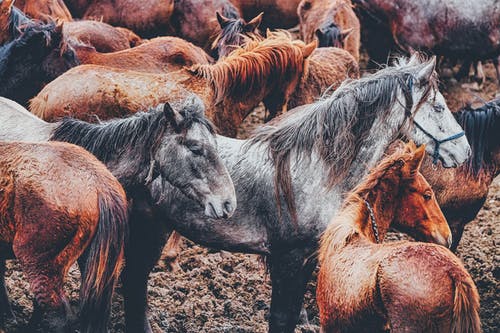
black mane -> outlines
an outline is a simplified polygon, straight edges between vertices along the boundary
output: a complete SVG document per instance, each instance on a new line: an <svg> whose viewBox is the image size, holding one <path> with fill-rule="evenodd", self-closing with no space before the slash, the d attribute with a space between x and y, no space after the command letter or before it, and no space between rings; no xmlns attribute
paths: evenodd
<svg viewBox="0 0 500 333"><path fill-rule="evenodd" d="M472 150L472 154L467 162L466 166L469 172L475 176L479 175L480 171L487 167L490 161L491 146L496 139L498 144L500 133L500 99L496 99L486 103L480 107L475 109L468 105L454 114L458 122L463 128Z"/></svg>
<svg viewBox="0 0 500 333"><path fill-rule="evenodd" d="M27 16L26 16L24 12L23 12L19 9L17 7L13 6L11 10L10 17L9 15L8 27L11 38L14 39L18 37L22 32L22 27L36 22Z"/></svg>

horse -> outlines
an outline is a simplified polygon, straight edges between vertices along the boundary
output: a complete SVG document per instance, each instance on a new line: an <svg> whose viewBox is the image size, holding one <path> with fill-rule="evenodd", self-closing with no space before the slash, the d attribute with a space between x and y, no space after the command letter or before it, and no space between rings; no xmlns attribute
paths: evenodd
<svg viewBox="0 0 500 333"><path fill-rule="evenodd" d="M25 26L30 23L32 23L32 20L24 14L24 13L14 6L13 7L14 0L5 0L0 3L0 27L3 27L0 31L0 46L18 37L21 33L21 27Z"/></svg>
<svg viewBox="0 0 500 333"><path fill-rule="evenodd" d="M424 147L416 148L410 144L404 151L397 152L383 159L356 187L347 197L339 211L332 220L321 237L318 254L320 267L317 282L316 298L319 310L321 332L418 332L448 332L477 333L481 332L479 313L479 294L471 277L459 259L443 246L419 242L405 241L382 243L390 226L403 231L416 238L443 243L440 238L444 229L451 236L451 232L429 184L419 170L424 157Z"/></svg>
<svg viewBox="0 0 500 333"><path fill-rule="evenodd" d="M389 50L397 50L409 53L415 50L420 50L433 53L454 60L463 60L465 65L460 73L468 74L471 62L493 59L497 65L500 52L500 8L495 0L482 0L471 3L461 0L446 1L434 0L423 3L405 0L388 1L382 0L353 0L364 27L363 42L367 49L371 59L376 62L385 62ZM497 66L498 79L500 79L500 70Z"/></svg>
<svg viewBox="0 0 500 333"><path fill-rule="evenodd" d="M212 120L223 134L235 136L238 127L246 116L263 100L272 109L282 109L296 86L307 62L307 58L316 47L315 42L307 45L300 41L292 41L291 36L284 32L269 33L268 39L250 41L243 47L238 49L215 64L195 65L167 75L163 74L142 73L93 65L83 65L72 69L47 85L30 103L30 110L42 119L50 121L69 115L88 120L95 120L94 115L101 119L130 114L141 108L163 102L178 100L190 92L197 94L204 102L208 118Z"/></svg>
<svg viewBox="0 0 500 333"><path fill-rule="evenodd" d="M330 47L330 46L343 48L353 55L354 58L359 62L360 34L360 23L353 9L353 6L350 0L337 0L333 1L325 0L302 0L299 5L297 10L300 21L300 34L302 39L307 42L317 39L319 43L319 47Z"/></svg>
<svg viewBox="0 0 500 333"><path fill-rule="evenodd" d="M80 292L80 310L82 332L106 332L113 290L120 274L124 253L124 245L127 235L127 200L122 187L102 163L82 148L66 143L0 142L0 246L1 250L0 263L0 330L4 325L4 316L12 313L4 283L5 260L17 258L34 295L34 312L30 321L30 331L39 326L46 332L69 332L71 309L62 285L70 267L86 251L87 260L81 263L85 273Z"/></svg>
<svg viewBox="0 0 500 333"><path fill-rule="evenodd" d="M301 0L262 0L258 1L254 0L232 0L231 2L237 7L239 11L246 20L249 20L264 11L266 14L263 20L262 26L266 28L276 28L287 29L292 28L298 24L299 22L297 15L297 7L300 1Z"/></svg>
<svg viewBox="0 0 500 333"><path fill-rule="evenodd" d="M160 199L159 205L170 214L169 222L174 230L192 241L214 249L265 255L271 277L272 293L269 332L293 332L298 319L305 287L316 265L314 255L319 237L338 208L345 193L352 189L366 173L368 168L373 167L382 157L389 145L403 135L419 144L426 144L426 150L446 167L456 167L467 159L470 153L470 148L460 126L454 119L437 87L437 77L434 71L435 57L424 63L415 56L362 78L346 81L328 97L315 103L298 107L272 120L248 140L239 140L218 136L217 142L221 156L231 174L238 198L238 211L223 225L205 217L195 204L176 196ZM154 198L159 198L161 189L159 181L149 185ZM443 245L449 246L449 235L442 235ZM144 312L135 328L147 320ZM143 257L159 256L155 252ZM169 235L156 235L162 240ZM441 142L438 147L432 137ZM143 264L143 270L153 269ZM139 332L151 332L142 328Z"/></svg>
<svg viewBox="0 0 500 333"><path fill-rule="evenodd" d="M465 107L454 114L457 121L463 127L472 149L472 154L463 166L453 169L446 169L439 165L432 165L432 159L428 158L423 162L422 172L433 188L439 203L451 228L453 236L452 252L457 250L465 225L474 219L485 202L491 182L500 174L500 142L498 135L500 128L500 98L488 102L476 109L469 106Z"/></svg>
<svg viewBox="0 0 500 333"><path fill-rule="evenodd" d="M15 0L16 7L17 7L31 18L40 20L46 23L50 23L54 20L65 21L72 21L73 19L70 13L63 0ZM13 4L14 0L7 0L7 2L12 2Z"/></svg>
<svg viewBox="0 0 500 333"><path fill-rule="evenodd" d="M211 48L211 53L213 57L217 59L229 55L234 49L245 44L246 40L245 36L254 39L260 37L258 30L258 28L262 20L263 13L261 13L247 22L242 18L232 18L224 16L224 14L217 11L216 13L216 17L220 27L220 30L213 41Z"/></svg>
<svg viewBox="0 0 500 333"><path fill-rule="evenodd" d="M65 2L74 17L90 20L96 20L105 22L113 26L118 26L127 28L139 34L141 37L148 38L164 35L168 30L168 24L174 8L174 0L145 0L140 2L125 0L66 0Z"/></svg>
<svg viewBox="0 0 500 333"><path fill-rule="evenodd" d="M0 86L0 96L13 99L19 103L26 105L29 99L36 95L39 92L43 85L49 82L70 68L79 64L72 49L69 48L61 49L62 37L62 30L60 25L50 24L30 23L24 30L23 34L16 39L0 47L0 78L2 82Z"/></svg>
<svg viewBox="0 0 500 333"><path fill-rule="evenodd" d="M74 50L80 63L83 64L90 64L143 72L158 73L167 73L179 70L186 66L191 66L197 64L208 64L213 63L213 59L209 56L200 48L182 39L175 37L158 37L148 41L148 42L132 48L116 52L108 53L101 53L96 51L94 47L76 41L68 42Z"/></svg>
<svg viewBox="0 0 500 333"><path fill-rule="evenodd" d="M174 3L174 9L170 19L171 33L196 45L203 48L206 52L210 52L215 35L219 28L218 20L216 20L216 12L220 12L225 16L232 19L239 19L240 15L238 11L232 3L228 0L176 0Z"/></svg>

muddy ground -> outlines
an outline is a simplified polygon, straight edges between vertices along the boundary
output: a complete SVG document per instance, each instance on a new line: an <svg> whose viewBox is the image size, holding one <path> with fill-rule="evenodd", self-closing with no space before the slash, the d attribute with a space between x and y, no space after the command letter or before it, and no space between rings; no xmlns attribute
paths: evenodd
<svg viewBox="0 0 500 333"><path fill-rule="evenodd" d="M186 241L179 259L180 269L175 272L167 272L161 262L154 270L149 281L150 318L155 332L232 332L236 333L257 332L266 332L271 290L269 278L259 257L254 255L236 254L205 249ZM459 256L473 277L481 296L481 317L485 333L491 333L500 331L500 292L499 288L500 270L500 178L491 187L489 198L476 219L467 226L459 250ZM489 64L486 71L488 78L483 88L476 91L476 87L444 78L442 82L450 108L455 110L466 102L480 103L480 99L488 100L500 93L499 89L493 81L495 77L493 67ZM16 263L12 261L8 263L7 280L8 289L17 319L17 324L9 323L6 332L26 332L18 327L26 323L31 312L31 298L26 281ZM308 287L305 302L308 314L309 325L300 325L295 332L319 332L318 315L314 300L315 278ZM111 332L123 332L123 310L121 306L121 298L118 294L114 299ZM77 307L79 278L79 271L75 268L71 270L66 286L73 306ZM262 118L262 108L256 113L252 115L239 133L244 137Z"/></svg>

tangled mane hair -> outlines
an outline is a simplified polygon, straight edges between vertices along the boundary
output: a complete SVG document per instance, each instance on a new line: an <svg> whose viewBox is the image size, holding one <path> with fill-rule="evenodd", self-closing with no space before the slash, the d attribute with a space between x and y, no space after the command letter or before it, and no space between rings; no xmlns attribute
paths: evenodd
<svg viewBox="0 0 500 333"><path fill-rule="evenodd" d="M405 113L409 114L415 105L416 111L425 102L433 89L437 89L437 78L434 74L429 81L424 83L424 92L420 101L413 101L412 91L416 73L420 70L423 60L417 55L411 59L401 58L393 66L387 67L368 77L346 81L329 97L312 104L299 107L259 128L251 141L252 144L267 144L269 153L275 166L275 195L279 208L281 192L284 197L292 219L296 221L296 211L291 181L290 167L292 154L296 154L296 159L309 158L315 151L328 169L328 187L332 187L345 177L377 118L386 119L391 115L394 105L402 102L397 99L399 90L403 93Z"/></svg>
<svg viewBox="0 0 500 333"><path fill-rule="evenodd" d="M377 187L384 178L399 172L404 165L415 158L415 153L416 147L413 141L403 146L401 144L394 153L386 157L375 167L370 172L348 195L344 201L340 210L333 218L324 232L321 237L319 251L319 258L320 262L329 257L331 253L343 247L353 239L361 234L357 222L365 216L366 205L364 201Z"/></svg>
<svg viewBox="0 0 500 333"><path fill-rule="evenodd" d="M303 72L305 60L303 54L304 42L297 40L293 41L291 35L283 30L276 32L269 32L267 38L263 40L256 37L249 37L244 46L233 51L227 57L212 65L199 64L191 66L188 70L191 74L211 81L215 90L216 104L220 103L227 96L234 96L239 99L243 99L255 94L255 90L264 86L282 86L284 82L288 82L294 77Z"/></svg>
<svg viewBox="0 0 500 333"><path fill-rule="evenodd" d="M252 31L246 31L244 26L248 23L242 18L236 17L229 17L225 16L230 20L217 34L212 44L211 49L212 53L217 53L217 57L225 56L226 54L230 54L229 50L233 50L238 48L243 45L249 40L263 40L264 38L258 32L256 33ZM221 55L221 50L226 51Z"/></svg>
<svg viewBox="0 0 500 333"><path fill-rule="evenodd" d="M454 114L458 122L463 128L471 147L472 152L471 156L465 165L467 172L477 178L484 168L489 166L491 149L491 145L498 141L498 133L500 130L500 99L495 99L474 110L470 105L465 107Z"/></svg>

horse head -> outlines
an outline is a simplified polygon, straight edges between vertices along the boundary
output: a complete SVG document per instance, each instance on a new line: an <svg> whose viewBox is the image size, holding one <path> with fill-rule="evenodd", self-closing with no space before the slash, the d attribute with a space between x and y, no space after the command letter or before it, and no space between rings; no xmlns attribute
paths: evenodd
<svg viewBox="0 0 500 333"><path fill-rule="evenodd" d="M326 22L319 28L315 32L316 37L318 40L318 47L333 47L344 48L344 41L349 35L353 30L352 28L348 29L342 30L333 22Z"/></svg>
<svg viewBox="0 0 500 333"><path fill-rule="evenodd" d="M407 79L402 98L406 101L406 105L405 112L412 120L413 125L408 135L417 145L426 144L427 152L433 157L435 164L439 159L445 167L456 167L465 162L471 153L471 149L462 129L453 116L447 105L443 96L437 86L437 75L435 71L436 62L436 58L434 57L427 61L421 61L416 53L404 66L404 70L407 71Z"/></svg>
<svg viewBox="0 0 500 333"><path fill-rule="evenodd" d="M154 163L151 168L149 180L154 179L156 175L160 175L171 184L179 189L184 194L204 207L205 213L210 218L227 218L231 216L236 208L236 201L235 190L229 174L217 152L214 126L203 116L204 106L200 99L196 97L188 99L180 109L172 108L168 103L161 106L168 130L161 140L157 150L153 153Z"/></svg>

